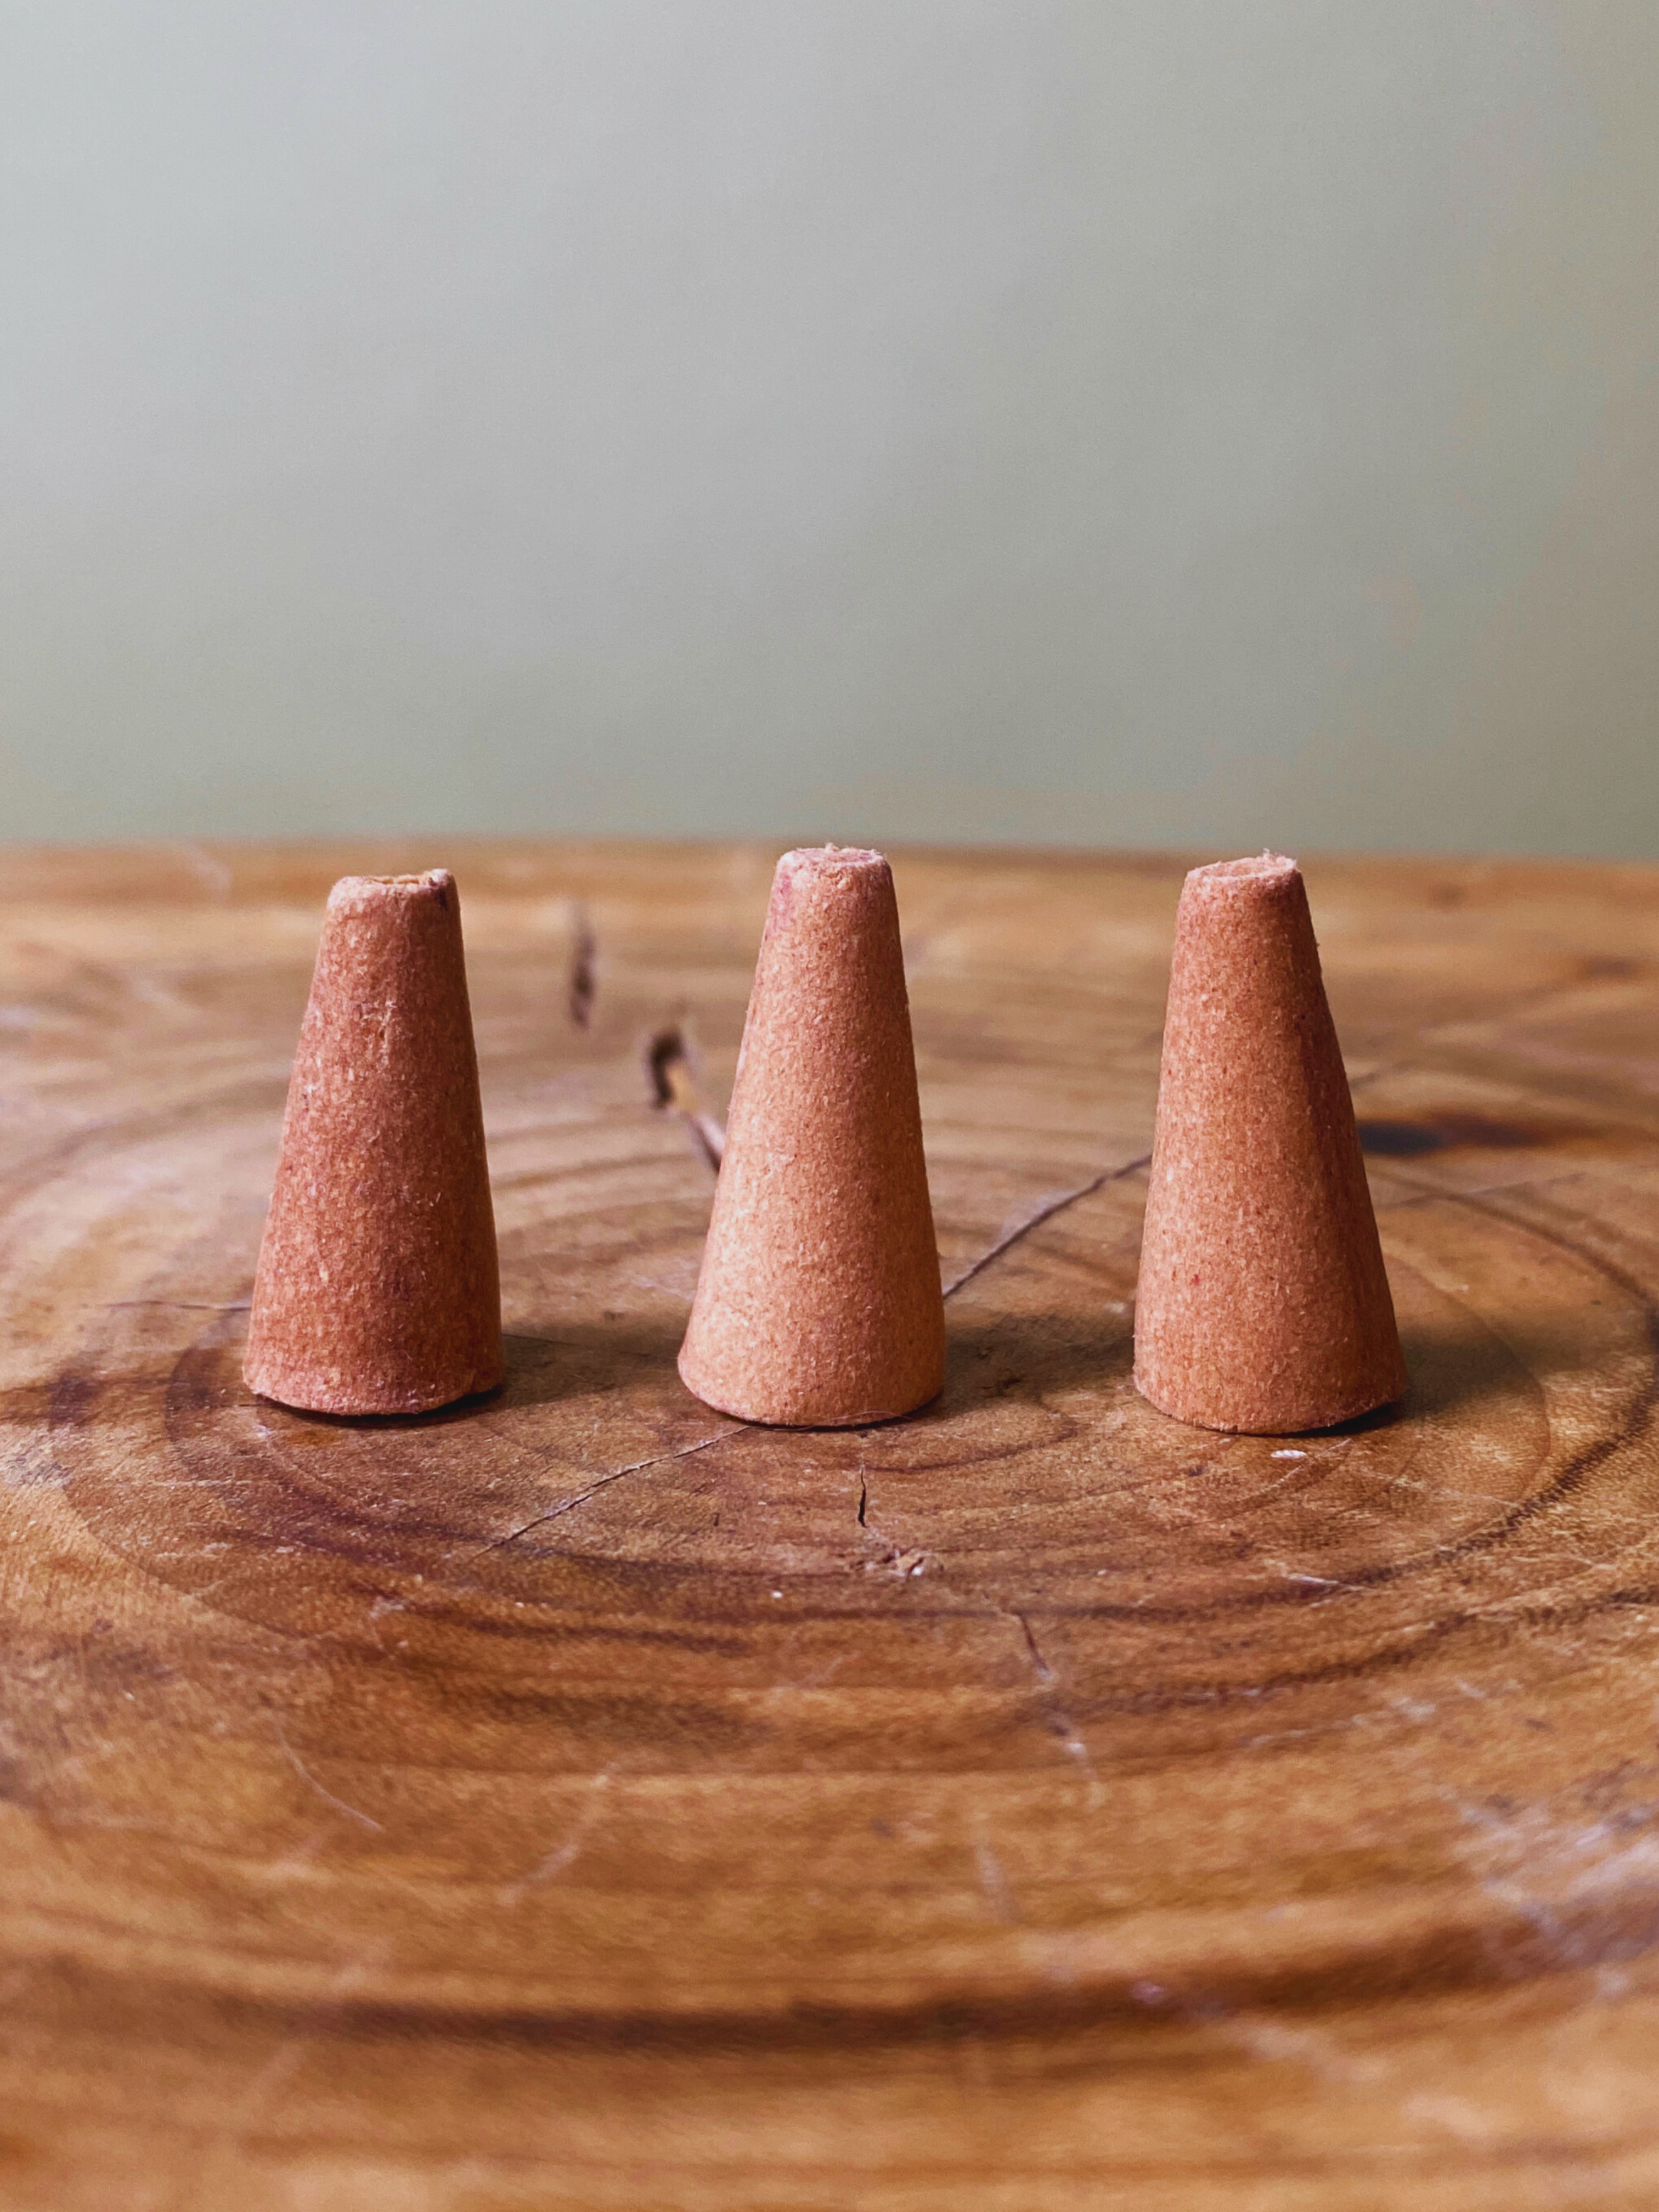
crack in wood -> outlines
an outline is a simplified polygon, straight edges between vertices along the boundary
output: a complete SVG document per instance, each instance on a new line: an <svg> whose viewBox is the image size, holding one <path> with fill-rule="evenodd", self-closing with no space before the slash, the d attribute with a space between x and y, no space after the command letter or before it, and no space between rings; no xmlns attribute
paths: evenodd
<svg viewBox="0 0 1659 2212"><path fill-rule="evenodd" d="M567 1498L471 1553L466 1562L469 1565L492 1553L502 1549L548 1522L576 1509L623 1478L670 1462L696 1455L720 1443L738 1431L735 1425L712 1436L672 1451L662 1453L606 1473L584 1490Z"/></svg>
<svg viewBox="0 0 1659 2212"><path fill-rule="evenodd" d="M591 1025L597 994L597 971L598 939L585 908L579 907L576 911L568 997L568 1017L576 1027L586 1031Z"/></svg>
<svg viewBox="0 0 1659 2212"><path fill-rule="evenodd" d="M1152 1155L1148 1152L1119 1168L1105 1170L1071 1189L1045 1194L1012 1218L988 1249L944 1286L943 1296L947 1299L970 1282L1030 1232L1072 1205L1115 1182L1124 1180L1150 1165Z"/></svg>

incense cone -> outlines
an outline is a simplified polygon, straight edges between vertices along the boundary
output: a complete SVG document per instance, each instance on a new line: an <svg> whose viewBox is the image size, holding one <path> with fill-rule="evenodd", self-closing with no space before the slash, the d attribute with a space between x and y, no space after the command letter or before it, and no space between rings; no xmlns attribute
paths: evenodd
<svg viewBox="0 0 1659 2212"><path fill-rule="evenodd" d="M1161 1411L1200 1426L1256 1433L1291 1433L1334 1425L1399 1398L1407 1383L1340 1047L1327 1003L1304 882L1293 860L1268 854L1190 872L1179 903L1136 1310L1134 1381Z"/></svg>
<svg viewBox="0 0 1659 2212"><path fill-rule="evenodd" d="M343 878L331 891L289 1088L275 1189L261 1246L244 1375L252 1390L289 1406L339 1414L416 1413L495 1386L502 1380L497 1258L456 885L447 870L420 876Z"/></svg>
<svg viewBox="0 0 1659 2212"><path fill-rule="evenodd" d="M738 1067L710 1228L679 1369L686 1385L708 1405L744 1419L781 1425L858 1425L912 1412L943 1387L945 1342L940 1278L924 1159L914 1054L894 889L887 860L876 852L831 848L787 852L777 866Z"/></svg>

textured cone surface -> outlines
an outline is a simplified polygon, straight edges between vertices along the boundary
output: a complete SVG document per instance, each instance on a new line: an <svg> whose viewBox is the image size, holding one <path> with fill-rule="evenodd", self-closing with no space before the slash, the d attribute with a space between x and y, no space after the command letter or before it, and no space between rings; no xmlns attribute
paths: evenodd
<svg viewBox="0 0 1659 2212"><path fill-rule="evenodd" d="M502 1380L497 1256L456 888L447 871L420 878L344 878L331 892L288 1097L278 1170L259 1258L244 1376L256 1392L291 1406L349 1415L424 1412Z"/></svg>
<svg viewBox="0 0 1659 2212"><path fill-rule="evenodd" d="M704 1402L748 1420L791 1425L850 1425L907 1413L943 1386L945 1340L940 1279L924 1159L908 1009L891 872L880 854L831 848L786 854L777 868L740 1054L711 1224L679 1371Z"/></svg>
<svg viewBox="0 0 1659 2212"><path fill-rule="evenodd" d="M1399 1398L1407 1385L1345 1071L1326 1000L1305 890L1294 861L1268 855L1192 871L1185 881L1177 921L1136 1309L1135 1382L1160 1410L1200 1426L1261 1433L1291 1433L1337 1423Z"/></svg>

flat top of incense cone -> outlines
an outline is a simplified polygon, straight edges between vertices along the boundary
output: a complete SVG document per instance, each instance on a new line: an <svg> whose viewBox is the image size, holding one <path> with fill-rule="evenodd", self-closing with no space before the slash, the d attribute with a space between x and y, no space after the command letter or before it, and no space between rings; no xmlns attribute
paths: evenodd
<svg viewBox="0 0 1659 2212"><path fill-rule="evenodd" d="M421 896L434 896L443 902L453 889L453 877L447 869L439 868L418 873L386 876L347 876L337 880L331 890L328 903L331 908L359 908L370 903Z"/></svg>
<svg viewBox="0 0 1659 2212"><path fill-rule="evenodd" d="M1295 859L1265 850L1259 855L1206 865L1188 872L1184 888L1190 891L1218 892L1224 895L1255 887L1282 884L1300 873Z"/></svg>
<svg viewBox="0 0 1659 2212"><path fill-rule="evenodd" d="M793 848L781 855L778 866L793 872L828 869L849 872L870 869L887 869L888 863L884 855L871 848L843 848L831 844L813 848Z"/></svg>

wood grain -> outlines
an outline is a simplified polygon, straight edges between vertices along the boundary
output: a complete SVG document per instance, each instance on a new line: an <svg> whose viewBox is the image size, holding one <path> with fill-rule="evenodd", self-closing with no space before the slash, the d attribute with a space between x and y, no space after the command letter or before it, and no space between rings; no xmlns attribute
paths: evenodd
<svg viewBox="0 0 1659 2212"><path fill-rule="evenodd" d="M1314 1439L1223 1438L1163 1420L1130 1387L1131 1300L1178 860L909 854L897 862L952 1345L945 1397L918 1418L842 1435L748 1430L697 1405L673 1371L713 1188L707 1133L659 1095L717 1114L728 1086L773 854L756 849L455 846L11 854L1 896L0 1356L0 2203L24 2212L505 2212L859 2206L872 2212L1651 2206L1659 2190L1659 874L1514 864L1310 863L1306 869L1415 1384L1405 1408ZM238 1379L246 1304L323 896L337 873L449 864L461 884L504 1267L510 1382L499 1397L421 1421L331 1422L253 1401Z"/></svg>

